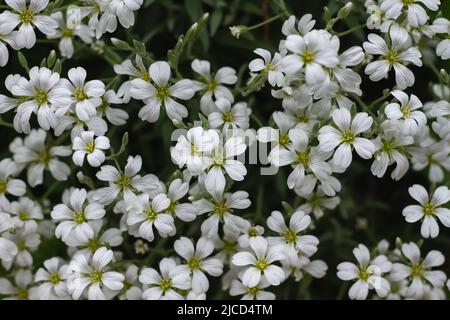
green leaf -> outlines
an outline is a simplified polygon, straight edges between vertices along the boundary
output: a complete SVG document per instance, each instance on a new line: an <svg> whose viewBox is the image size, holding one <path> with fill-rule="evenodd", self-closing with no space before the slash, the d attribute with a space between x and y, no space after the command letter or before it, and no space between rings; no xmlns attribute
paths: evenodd
<svg viewBox="0 0 450 320"><path fill-rule="evenodd" d="M53 71L57 73L61 73L62 69L62 61L59 59L57 59L54 65L53 70Z"/></svg>
<svg viewBox="0 0 450 320"><path fill-rule="evenodd" d="M123 136L122 137L121 145L119 150L117 154L115 155L117 156L124 152L126 147L127 146L129 141L129 137L128 132L125 132Z"/></svg>
<svg viewBox="0 0 450 320"><path fill-rule="evenodd" d="M187 13L193 23L199 20L202 15L202 7L201 0L185 0L184 2Z"/></svg>
<svg viewBox="0 0 450 320"><path fill-rule="evenodd" d="M267 74L257 74L247 86L241 90L241 92L244 97L248 95L253 92L258 91L265 85L267 78Z"/></svg>
<svg viewBox="0 0 450 320"><path fill-rule="evenodd" d="M26 58L19 50L18 55L19 64L28 72L29 70L28 63Z"/></svg>
<svg viewBox="0 0 450 320"><path fill-rule="evenodd" d="M52 50L49 55L47 59L47 68L50 68L51 69L54 65L56 61L56 54L55 50Z"/></svg>
<svg viewBox="0 0 450 320"><path fill-rule="evenodd" d="M223 15L223 13L221 9L216 9L211 16L210 25L210 35L213 36L217 31L222 21Z"/></svg>
<svg viewBox="0 0 450 320"><path fill-rule="evenodd" d="M450 1L446 0L446 1L441 2L441 6L440 7L443 17L450 19Z"/></svg>

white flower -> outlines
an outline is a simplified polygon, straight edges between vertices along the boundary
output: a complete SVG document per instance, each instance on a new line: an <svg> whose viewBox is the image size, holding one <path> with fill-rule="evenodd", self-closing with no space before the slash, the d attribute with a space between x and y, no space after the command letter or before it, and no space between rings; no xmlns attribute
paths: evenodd
<svg viewBox="0 0 450 320"><path fill-rule="evenodd" d="M381 59L370 63L366 66L365 71L369 76L372 81L378 81L386 77L393 66L395 72L396 82L399 89L402 90L413 85L415 81L414 73L405 66L408 62L418 66L422 66L421 55L420 51L416 48L411 46L411 40L406 30L395 24L390 27L389 34L391 43L390 47L383 38L375 34L368 34L368 42L364 42L363 46L366 52L373 55L381 55Z"/></svg>
<svg viewBox="0 0 450 320"><path fill-rule="evenodd" d="M70 237L66 240L65 244L69 247L69 252L75 252L86 254L92 253L102 246L110 248L119 246L123 243L122 231L117 228L102 229L103 223L103 219L99 219L95 220L90 220L88 225L92 228L94 235L88 239L86 238L81 241L75 237Z"/></svg>
<svg viewBox="0 0 450 320"><path fill-rule="evenodd" d="M354 147L358 155L365 159L371 158L375 150L374 144L368 139L359 137L358 135L369 130L374 120L365 112L357 113L352 121L350 112L344 108L340 108L333 111L332 116L333 120L337 127L337 129L329 125L320 128L318 137L319 143L319 147L324 151L331 151L337 148L333 156L333 163L339 167L346 168L351 164L352 158L352 146Z"/></svg>
<svg viewBox="0 0 450 320"><path fill-rule="evenodd" d="M314 260L312 261L307 257L295 251L289 251L286 255L286 259L281 261L287 279L291 274L297 282L303 279L305 272L315 278L321 278L325 276L328 269L327 265L324 261L320 260Z"/></svg>
<svg viewBox="0 0 450 320"><path fill-rule="evenodd" d="M450 21L447 19L443 18L439 18L435 20L434 19L432 29L433 27L433 31L437 33L450 34ZM450 58L450 39L444 39L437 45L436 49L436 53L441 59L446 60Z"/></svg>
<svg viewBox="0 0 450 320"><path fill-rule="evenodd" d="M191 203L180 203L179 199L181 199L188 193L189 189L189 183L184 182L180 179L174 179L170 184L167 193L167 197L169 198L170 202L169 206L166 211L170 213L174 218L175 216L185 222L193 221L196 217L198 213L197 208Z"/></svg>
<svg viewBox="0 0 450 320"><path fill-rule="evenodd" d="M124 287L119 294L119 300L142 300L142 289L138 279L139 268L136 265L132 264L127 267L125 274Z"/></svg>
<svg viewBox="0 0 450 320"><path fill-rule="evenodd" d="M251 113L251 109L247 107L247 103L243 102L239 102L232 106L230 101L226 99L222 98L218 98L215 102L215 104L217 111L212 111L208 116L208 122L212 128L217 128L223 125L223 132L227 132L227 131L231 125L231 129L239 128L244 129L248 129L249 125L249 116Z"/></svg>
<svg viewBox="0 0 450 320"><path fill-rule="evenodd" d="M37 290L39 299L44 300L66 299L68 295L66 284L66 280L68 275L67 270L67 265L63 264L62 260L56 257L43 261L44 267L39 268L36 272L34 280L36 283L40 283Z"/></svg>
<svg viewBox="0 0 450 320"><path fill-rule="evenodd" d="M239 191L232 193L224 193L225 184L219 187L205 185L212 198L209 200L203 198L192 203L197 207L198 215L206 213L210 214L209 218L204 221L201 226L202 235L207 238L212 238L218 234L219 222L224 223L225 226L238 233L245 225L245 221L243 218L231 213L236 209L247 209L251 204L248 193L244 191Z"/></svg>
<svg viewBox="0 0 450 320"><path fill-rule="evenodd" d="M282 86L284 82L284 75L282 71L281 65L281 61L282 57L279 53L275 53L273 58L271 57L271 53L267 50L259 48L253 52L262 57L252 60L249 64L249 68L251 72L261 72L267 74L269 83L273 86Z"/></svg>
<svg viewBox="0 0 450 320"><path fill-rule="evenodd" d="M110 10L116 14L118 19L120 23L124 28L128 28L134 25L135 19L133 11L138 10L141 6L144 0L111 0L109 6Z"/></svg>
<svg viewBox="0 0 450 320"><path fill-rule="evenodd" d="M31 286L34 284L33 280L33 276L30 270L26 269L18 269L14 275L14 286L7 278L0 278L0 294L6 296L6 299L15 300L35 300L39 297L38 294L37 288Z"/></svg>
<svg viewBox="0 0 450 320"><path fill-rule="evenodd" d="M291 217L289 223L289 228L286 224L283 215L278 211L273 211L267 221L267 226L281 236L276 237L268 237L267 239L271 245L283 245L280 247L284 247L287 254L293 249L299 250L305 256L309 257L316 252L319 241L315 236L309 235L300 235L300 233L308 228L311 222L310 216L301 211L294 212Z"/></svg>
<svg viewBox="0 0 450 320"><path fill-rule="evenodd" d="M73 38L76 36L80 38L83 42L88 44L92 43L92 39L95 33L87 26L83 24L72 25L66 22L67 16L65 20L62 12L55 12L50 15L58 24L58 29L52 34L47 36L50 39L60 39L58 46L62 56L67 58L71 58L74 53L74 49Z"/></svg>
<svg viewBox="0 0 450 320"><path fill-rule="evenodd" d="M393 281L401 281L407 278L408 282L408 287L406 291L406 297L418 299L423 295L425 283L428 283L437 288L441 288L445 285L446 276L444 272L431 269L440 266L444 263L445 258L441 252L436 250L432 250L426 255L425 259L421 259L421 253L419 248L415 243L411 242L402 244L401 248L401 252L406 259L406 264L402 263L394 263L390 275Z"/></svg>
<svg viewBox="0 0 450 320"><path fill-rule="evenodd" d="M433 238L437 237L439 233L439 227L437 223L436 218L446 227L450 227L450 210L441 206L450 201L450 190L445 186L441 186L436 189L430 199L428 193L425 188L420 185L416 184L408 189L409 193L414 199L420 203L420 205L409 205L403 209L403 215L408 223L413 223L422 220L421 231L421 235L426 238L430 237Z"/></svg>
<svg viewBox="0 0 450 320"><path fill-rule="evenodd" d="M401 103L392 103L388 104L385 108L385 113L388 118L397 122L400 127L400 129L404 135L412 135L416 134L419 128L425 126L427 121L425 114L423 112L416 110L423 107L421 102L416 95L412 94L408 99L408 95L402 91L398 90L395 90L390 93Z"/></svg>
<svg viewBox="0 0 450 320"><path fill-rule="evenodd" d="M94 194L94 199L105 205L112 203L121 193L126 202L132 202L135 198L135 194L137 191L148 192L158 188L157 184L158 180L156 176L148 174L143 177L137 174L141 170L142 164L142 159L139 155L134 157L128 156L127 163L123 172L110 165L104 165L96 175L99 180L105 181L110 183L111 186L97 189Z"/></svg>
<svg viewBox="0 0 450 320"><path fill-rule="evenodd" d="M225 172L233 181L242 181L247 173L247 169L243 163L234 157L244 154L246 147L243 137L233 136L226 141L223 147L220 145L216 146L211 154L210 167L204 178L206 187L209 191L210 194L222 192L226 183Z"/></svg>
<svg viewBox="0 0 450 320"><path fill-rule="evenodd" d="M94 237L94 231L88 221L101 219L106 214L104 207L98 203L89 201L87 198L87 193L85 189L74 189L64 194L63 201L65 203L56 205L51 212L51 218L59 222L59 223L55 230L55 234L57 238L61 238L64 242L73 237L80 241L86 241Z"/></svg>
<svg viewBox="0 0 450 320"><path fill-rule="evenodd" d="M12 178L11 175L15 172L16 164L8 159L3 159L5 160L0 161L0 207L5 205L9 203L9 202L6 196L8 194L15 196L21 196L25 194L26 190L26 184L21 180Z"/></svg>
<svg viewBox="0 0 450 320"><path fill-rule="evenodd" d="M37 250L41 242L39 233L35 232L22 230L19 230L14 233L9 233L4 236L8 240L12 241L17 249L17 255L14 255L13 260L7 258L7 259L2 260L2 264L5 269L9 270L12 265L16 265L20 267L29 267L33 265L33 258L31 253ZM6 250L11 250L10 253L12 253L15 251L13 247L7 244Z"/></svg>
<svg viewBox="0 0 450 320"><path fill-rule="evenodd" d="M260 236L250 238L250 246L251 252L237 252L232 258L232 263L237 266L247 266L243 271L242 280L243 285L250 287L255 287L261 282L263 278L270 284L276 286L280 284L285 278L285 274L282 268L272 263L286 258L283 252L278 246L269 246L268 241L264 238Z"/></svg>
<svg viewBox="0 0 450 320"><path fill-rule="evenodd" d="M422 170L429 166L428 180L435 183L443 181L445 176L445 171L450 171L450 145L445 141L441 141L439 142L433 142L429 145L425 145L414 147L410 147L409 150L412 156L413 169L418 170Z"/></svg>
<svg viewBox="0 0 450 320"><path fill-rule="evenodd" d="M0 258L1 262L9 262L13 260L18 253L18 249L15 243L9 239L3 237L3 234L13 228L13 224L10 218L9 214L4 213L0 211Z"/></svg>
<svg viewBox="0 0 450 320"><path fill-rule="evenodd" d="M421 3L431 10L435 11L439 10L440 0L410 0L406 1L402 0L384 0L380 5L380 9L385 13L386 17L393 19L397 19L404 11L407 15L407 20L409 24L413 27L417 27L424 24L428 21L428 16L425 10L419 3Z"/></svg>
<svg viewBox="0 0 450 320"><path fill-rule="evenodd" d="M75 150L72 157L75 164L79 166L83 166L84 158L87 154L87 160L90 165L94 167L100 166L105 160L105 153L101 150L108 150L110 147L110 143L108 138L104 136L99 136L94 139L94 131L86 131L81 133L81 136L73 138L73 144L72 149Z"/></svg>
<svg viewBox="0 0 450 320"><path fill-rule="evenodd" d="M46 141L46 132L40 129L38 130L32 130L30 134L23 141L19 140L13 151L14 155L14 161L20 165L28 166L27 176L27 180L31 188L43 183L43 173L44 169L48 169L52 175L56 180L63 181L67 179L71 172L69 166L65 163L59 160L58 157L68 157L71 153L70 147L64 146L55 146L48 148Z"/></svg>
<svg viewBox="0 0 450 320"><path fill-rule="evenodd" d="M207 292L209 288L209 281L205 274L205 272L210 275L215 277L220 276L223 272L223 264L219 259L211 258L206 258L211 255L214 249L213 242L204 238L200 238L197 242L195 248L192 241L186 237L182 237L174 242L174 248L178 255L185 259L185 264L181 264L181 273L189 275L191 283L192 290L198 294Z"/></svg>
<svg viewBox="0 0 450 320"><path fill-rule="evenodd" d="M214 74L212 74L210 64L208 61L195 59L192 62L191 66L194 72L201 76L201 81L193 81L196 90L200 90L202 94L200 105L201 111L208 116L209 114L217 109L214 99L219 99L219 98L227 100L231 103L234 101L234 96L230 89L225 86L235 84L237 81L236 71L232 68L228 67L222 67Z"/></svg>
<svg viewBox="0 0 450 320"><path fill-rule="evenodd" d="M87 73L85 69L81 67L71 68L68 72L69 81L63 78L63 86L70 91L74 102L73 107L78 118L84 121L88 121L92 117L96 115L96 109L102 102L101 98L105 92L105 85L99 80L91 80L86 82ZM58 115L62 115L69 109L70 105L67 105Z"/></svg>
<svg viewBox="0 0 450 320"><path fill-rule="evenodd" d="M146 105L140 109L138 116L142 119L152 123L158 120L161 106L163 105L169 118L172 120L180 121L189 114L185 106L175 101L173 98L177 98L183 100L187 100L193 97L195 93L192 81L187 79L183 79L170 86L171 71L169 64L164 61L158 61L151 64L149 68L150 78L154 84L139 78L132 80L130 91L131 96L136 99L143 100Z"/></svg>
<svg viewBox="0 0 450 320"><path fill-rule="evenodd" d="M10 45L11 47L15 47L14 37L14 33L11 31L15 28L8 23L2 20L2 16L0 13L0 67L1 67L5 66L8 62L9 58L9 54L8 49L6 45Z"/></svg>
<svg viewBox="0 0 450 320"><path fill-rule="evenodd" d="M89 300L103 300L111 298L123 288L124 276L120 273L109 270L108 266L113 259L113 251L101 246L92 256L84 254L76 254L70 262L68 268L69 275L67 281L67 287L72 296L73 299L78 299L87 292L87 296Z"/></svg>
<svg viewBox="0 0 450 320"><path fill-rule="evenodd" d="M335 196L336 197L327 197L323 191L322 187L318 187L317 191L313 193L306 197L306 203L303 204L297 209L304 212L308 214L313 213L316 219L320 218L325 214L323 209L334 210L340 202L340 198Z"/></svg>
<svg viewBox="0 0 450 320"><path fill-rule="evenodd" d="M16 201L11 203L8 210L12 216L12 223L17 227L22 229L27 232L36 232L38 229L38 221L44 218L40 205L36 202L27 197L21 197Z"/></svg>
<svg viewBox="0 0 450 320"><path fill-rule="evenodd" d="M294 73L304 69L305 73L306 83L311 86L315 86L319 85L329 77L325 69L335 67L339 62L338 56L339 40L337 37L333 38L329 33L323 30L312 30L303 36L299 35L288 35L285 44L286 48L293 53L286 56L282 59L283 70L288 73Z"/></svg>
<svg viewBox="0 0 450 320"><path fill-rule="evenodd" d="M58 73L54 72L47 68L32 67L29 72L30 81L22 77L11 87L12 94L23 99L17 108L17 113L14 119L14 128L19 132L30 133L30 126L29 122L31 114L35 112L39 124L42 129L47 130L51 128L55 128L58 122L58 113L71 103L70 92L63 87L63 83Z"/></svg>
<svg viewBox="0 0 450 320"><path fill-rule="evenodd" d="M124 60L121 64L114 65L114 72L119 75L128 75L131 79L122 83L117 93L118 97L122 98L124 103L128 103L131 97L130 90L132 86L132 79L136 78L140 78L145 81L149 81L150 77L149 73L142 60L141 56L137 54L135 58L135 64L129 59Z"/></svg>
<svg viewBox="0 0 450 320"><path fill-rule="evenodd" d="M350 262L342 262L337 267L338 270L337 275L340 279L346 281L357 280L352 286L349 291L349 295L350 299L365 300L370 289L374 289L379 297L386 297L390 290L390 285L383 275L391 270L392 264L384 255L380 255L371 260L370 253L366 246L359 244L358 247L353 250L353 254L358 261L358 265Z"/></svg>
<svg viewBox="0 0 450 320"><path fill-rule="evenodd" d="M6 4L14 10L14 12L8 11L3 11L1 20L2 20L9 24L10 28L15 29L19 24L20 26L15 36L15 42L18 48L25 48L29 49L34 46L36 40L36 36L33 29L35 25L42 33L49 35L53 34L58 26L57 22L51 17L39 13L41 13L48 6L49 2L48 0L30 0L27 7L27 0L5 0Z"/></svg>
<svg viewBox="0 0 450 320"><path fill-rule="evenodd" d="M193 175L198 175L204 171L211 163L210 155L214 148L218 143L219 139L217 132L211 129L209 130L205 130L201 127L195 127L188 130L186 136L182 135L178 137L177 144L171 148L171 157L173 162L178 165L180 169L186 166L189 172Z"/></svg>
<svg viewBox="0 0 450 320"><path fill-rule="evenodd" d="M310 14L304 14L299 20L297 24L297 29L295 24L296 22L296 17L292 15L283 23L282 28L282 33L286 36L290 35L291 34L297 34L304 35L311 31L312 30L314 26L316 21L311 18L314 17Z"/></svg>
<svg viewBox="0 0 450 320"><path fill-rule="evenodd" d="M271 162L278 167L290 164L294 170L289 175L287 180L288 188L293 189L299 187L304 183L305 173L312 172L319 180L326 180L331 175L332 171L331 166L325 161L331 156L331 152L326 152L316 147L309 146L309 139L307 135L303 130L296 128L289 130L289 137L291 144L285 149L277 149L278 152L271 152L270 157Z"/></svg>
<svg viewBox="0 0 450 320"><path fill-rule="evenodd" d="M374 161L371 166L371 172L376 176L380 178L384 176L389 165L396 163L396 167L391 174L392 179L397 180L401 179L407 172L409 168L409 162L405 152L404 147L413 143L414 139L410 136L399 135L397 131L389 131L387 130L372 141L374 143L376 152L375 151Z"/></svg>
<svg viewBox="0 0 450 320"><path fill-rule="evenodd" d="M233 280L231 284L230 291L230 296L235 296L242 295L241 300L275 300L276 296L273 293L263 290L271 285L263 278L257 285L252 287L246 286L239 280Z"/></svg>
<svg viewBox="0 0 450 320"><path fill-rule="evenodd" d="M132 233L145 239L150 242L154 240L153 225L158 231L162 237L172 236L175 234L176 230L173 217L169 214L163 212L168 209L170 202L169 198L164 194L159 194L150 201L149 200L149 194L143 194L136 197L136 198L131 205L127 219L127 223L131 228Z"/></svg>
<svg viewBox="0 0 450 320"><path fill-rule="evenodd" d="M170 258L163 258L159 263L160 274L154 268L144 268L141 272L139 279L140 282L148 287L143 293L143 298L147 300L180 300L184 299L178 290L189 290L191 286L189 274L183 271L176 263L174 259Z"/></svg>
<svg viewBox="0 0 450 320"><path fill-rule="evenodd" d="M112 124L118 126L124 125L129 118L128 114L125 110L118 108L112 108L110 104L120 104L124 103L123 99L119 98L117 94L112 90L107 90L101 99L102 99L102 103L100 105L97 109L97 113L101 118L104 114L108 121Z"/></svg>

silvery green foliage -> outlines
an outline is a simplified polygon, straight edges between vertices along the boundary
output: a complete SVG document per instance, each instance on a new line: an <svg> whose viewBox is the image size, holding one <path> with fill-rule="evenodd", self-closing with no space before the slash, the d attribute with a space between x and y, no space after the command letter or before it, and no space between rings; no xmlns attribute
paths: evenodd
<svg viewBox="0 0 450 320"><path fill-rule="evenodd" d="M348 290L349 299L446 299L445 253L434 249L430 239L447 235L450 228L449 191L450 149L450 81L445 62L450 58L450 24L440 0L392 0L340 1L340 8L333 0L325 11L324 23L311 14L291 16L288 1L276 0L255 26L242 25L223 0L208 6L199 1L185 1L186 11L193 23L165 56L147 49L160 44L148 42L166 26L154 26L139 37L136 16L159 5L157 0L7 0L0 7L0 66L6 70L0 101L0 124L9 139L0 163L0 298L27 299L196 299L235 297L245 299L316 298L309 286L311 281L342 286L328 298L342 298ZM372 228L373 210L385 208L389 203L364 203L365 185L353 195L345 177L366 172L367 179L386 178L393 186L414 171L423 177L403 192L413 199L400 204L404 211L388 213L401 224L395 235ZM276 45L262 48L263 41L247 52L251 61L235 61L239 70L196 55L196 45L214 51L209 42L221 30L229 45L262 36L256 29L277 20L283 21ZM85 53L108 63L107 77L97 77L95 68L83 64ZM47 50L42 63L34 63L29 48ZM260 109L255 101L270 100L270 111ZM360 207L356 227L348 214ZM412 234L403 232L404 220L411 225ZM138 142L147 132L152 132L145 145ZM174 21L167 21L168 30L175 34ZM429 87L413 89L418 80ZM434 78L422 80L426 71ZM334 256L333 245L342 249ZM163 165L152 171L155 162ZM211 16L201 10L212 9ZM365 88L382 88L371 92Z"/></svg>

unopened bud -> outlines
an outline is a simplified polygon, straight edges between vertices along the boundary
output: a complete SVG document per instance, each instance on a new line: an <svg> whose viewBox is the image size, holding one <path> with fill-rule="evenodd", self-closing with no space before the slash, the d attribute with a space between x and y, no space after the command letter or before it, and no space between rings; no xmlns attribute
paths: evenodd
<svg viewBox="0 0 450 320"><path fill-rule="evenodd" d="M343 19L347 17L351 11L353 6L352 2L348 2L345 6L340 9L337 14L338 19Z"/></svg>
<svg viewBox="0 0 450 320"><path fill-rule="evenodd" d="M247 28L245 25L241 25L237 26L233 26L229 27L231 33L235 38L239 39L240 35L246 32Z"/></svg>

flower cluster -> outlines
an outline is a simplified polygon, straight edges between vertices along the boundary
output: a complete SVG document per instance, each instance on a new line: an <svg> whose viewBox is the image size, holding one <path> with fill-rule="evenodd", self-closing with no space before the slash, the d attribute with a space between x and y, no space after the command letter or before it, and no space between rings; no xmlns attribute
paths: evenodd
<svg viewBox="0 0 450 320"><path fill-rule="evenodd" d="M450 169L450 82L448 72L436 68L433 61L450 59L450 22L440 14L440 0L367 0L361 9L366 13L362 26L338 33L333 25L346 17L353 8L351 3L344 6L322 29L309 13L299 18L287 15L281 29L282 37L275 52L256 47L254 59L240 70L191 57L191 46L200 33L207 14L184 34L166 57L155 59L142 42L111 38L107 34L132 27L144 0L82 0L76 1L8 0L0 8L0 67L8 65L10 48L19 51L20 64L27 71L5 75L5 93L0 95L0 123L16 135L0 160L0 276L0 296L15 299L201 299L230 296L245 299L275 299L287 283L323 278L329 270L327 258L319 250L332 231L318 227L345 199L343 178L361 162L374 177L383 178L390 167L390 177L396 182L413 170L423 174L430 187L415 184L406 191L419 204L407 205L401 212L392 212L403 224L421 222L420 234L424 239L439 237L439 223L450 228L448 173ZM446 272L435 269L444 265L444 254L434 249L421 256L422 242L402 242L398 237L393 250L385 239L371 251L362 243L352 250L357 263L343 262L337 265L337 279L353 282L347 295L352 299L445 299ZM251 156L266 149L265 163L283 174L272 176L275 189L286 186L292 203L280 200L277 208L264 205L264 193L252 194L248 184L258 184L263 174L255 174ZM139 145L140 155L127 145L140 130L155 130L158 147L173 161L162 170L150 171L153 155ZM111 78L101 78L83 68L76 58L80 50L92 50L109 62ZM30 66L21 50L31 48L44 39L58 48L59 54L52 50L39 66ZM427 67L436 73L439 83L432 83L430 96L413 91L418 70ZM260 120L260 112L249 95L266 87L273 106L267 119ZM380 97L367 98L362 82L379 82L385 89ZM342 38L359 28L369 30L359 45L349 46ZM237 37L253 29L237 25L230 30ZM46 250L44 260L34 254L49 244L61 249ZM182 56L189 62L181 69Z"/></svg>

